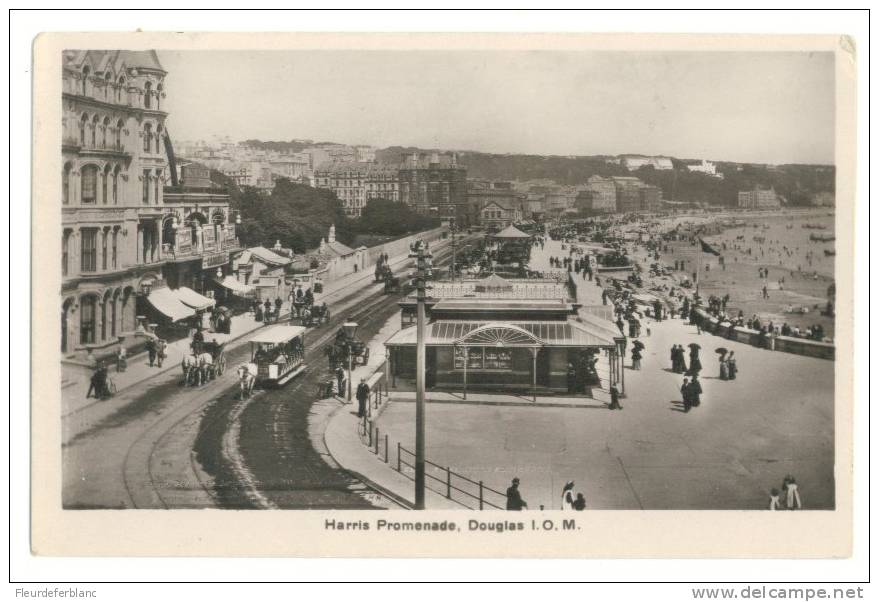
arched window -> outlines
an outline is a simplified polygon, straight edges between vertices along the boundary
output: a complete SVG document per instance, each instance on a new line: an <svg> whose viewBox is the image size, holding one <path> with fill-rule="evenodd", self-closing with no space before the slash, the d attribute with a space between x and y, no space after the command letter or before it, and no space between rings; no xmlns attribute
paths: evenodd
<svg viewBox="0 0 879 602"><path fill-rule="evenodd" d="M87 165L82 168L81 173L81 201L83 204L94 203L96 202L97 187L97 176L98 168L94 165Z"/></svg>
<svg viewBox="0 0 879 602"><path fill-rule="evenodd" d="M110 128L110 122L109 117L105 117L103 121L102 138L102 148L108 148L108 132Z"/></svg>
<svg viewBox="0 0 879 602"><path fill-rule="evenodd" d="M155 154L161 154L160 146L163 130L162 126L158 124L155 142Z"/></svg>
<svg viewBox="0 0 879 602"><path fill-rule="evenodd" d="M142 191L143 196L142 200L143 204L149 204L149 197L150 193L149 182L151 171L149 170L144 170L143 173L142 180L143 184Z"/></svg>
<svg viewBox="0 0 879 602"><path fill-rule="evenodd" d="M117 328L117 307L119 299L119 293L118 288L114 293L111 302L111 336L116 338Z"/></svg>
<svg viewBox="0 0 879 602"><path fill-rule="evenodd" d="M156 204L160 204L160 182L161 178L162 170L158 169L156 171L156 176L154 182L154 199Z"/></svg>
<svg viewBox="0 0 879 602"><path fill-rule="evenodd" d="M110 101L110 95L112 82L111 79L112 79L111 74L107 72L104 79L105 84L104 87L104 97L106 101Z"/></svg>
<svg viewBox="0 0 879 602"><path fill-rule="evenodd" d="M110 295L109 290L103 298L101 306L101 340L103 341L107 339L107 331L108 317L109 311Z"/></svg>
<svg viewBox="0 0 879 602"><path fill-rule="evenodd" d="M109 201L109 196L108 192L110 176L110 164L106 165L102 174L101 185L101 195L102 203L106 205Z"/></svg>
<svg viewBox="0 0 879 602"><path fill-rule="evenodd" d="M104 228L102 235L101 262L102 270L107 270L108 266L108 252L110 233L110 228Z"/></svg>
<svg viewBox="0 0 879 602"><path fill-rule="evenodd" d="M120 76L118 80L117 94L116 99L117 102L121 103L124 97L125 91L125 80L124 76Z"/></svg>
<svg viewBox="0 0 879 602"><path fill-rule="evenodd" d="M119 227L114 227L112 232L111 251L111 268L115 270L118 266L118 239Z"/></svg>
<svg viewBox="0 0 879 602"><path fill-rule="evenodd" d="M86 146L86 129L88 121L88 114L83 114L79 126L79 141L81 146Z"/></svg>
<svg viewBox="0 0 879 602"><path fill-rule="evenodd" d="M151 149L152 127L150 123L146 123L144 126L143 135L143 151L149 153Z"/></svg>
<svg viewBox="0 0 879 602"><path fill-rule="evenodd" d="M97 148L97 138L96 136L98 127L99 119L97 115L95 115L92 120L91 139L91 148Z"/></svg>
<svg viewBox="0 0 879 602"><path fill-rule="evenodd" d="M82 72L82 95L88 95L88 79L90 75L90 69L88 66L84 66Z"/></svg>
<svg viewBox="0 0 879 602"><path fill-rule="evenodd" d="M151 108L151 104L152 86L151 82L146 82L144 86L144 107L148 109Z"/></svg>
<svg viewBox="0 0 879 602"><path fill-rule="evenodd" d="M80 298L80 316L81 320L80 327L80 342L83 344L95 344L95 338L96 298L92 295L86 295Z"/></svg>
<svg viewBox="0 0 879 602"><path fill-rule="evenodd" d="M123 121L119 120L116 125L115 138L115 142L116 148L115 150L119 151L123 150L122 143L122 139Z"/></svg>
<svg viewBox="0 0 879 602"><path fill-rule="evenodd" d="M63 204L69 204L70 196L70 180L71 164L67 162L64 166L62 174L62 200Z"/></svg>
<svg viewBox="0 0 879 602"><path fill-rule="evenodd" d="M158 84L156 94L156 110L160 109L161 98L163 90L163 86L162 84Z"/></svg>
<svg viewBox="0 0 879 602"><path fill-rule="evenodd" d="M69 272L69 255L70 237L73 231L69 230L64 230L62 237L62 276L67 276Z"/></svg>
<svg viewBox="0 0 879 602"><path fill-rule="evenodd" d="M117 165L114 170L112 176L112 200L114 205L118 204L119 198L119 187L120 167Z"/></svg>

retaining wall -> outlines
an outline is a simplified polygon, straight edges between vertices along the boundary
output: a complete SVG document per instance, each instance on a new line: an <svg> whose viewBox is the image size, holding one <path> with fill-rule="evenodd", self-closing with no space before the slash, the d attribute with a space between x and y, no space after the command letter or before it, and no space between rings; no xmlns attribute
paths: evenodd
<svg viewBox="0 0 879 602"><path fill-rule="evenodd" d="M759 331L742 327L733 327L731 336L728 329L722 327L719 331L715 332L719 320L703 310L695 310L702 324L703 329L723 338L755 346L767 347L772 350L831 360L835 360L835 344L802 338L783 336L767 336L765 342L761 342Z"/></svg>

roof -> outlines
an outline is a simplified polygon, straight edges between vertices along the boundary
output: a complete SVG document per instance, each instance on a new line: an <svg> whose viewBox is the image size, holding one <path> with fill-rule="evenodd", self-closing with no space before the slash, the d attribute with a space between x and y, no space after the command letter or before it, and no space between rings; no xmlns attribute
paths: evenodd
<svg viewBox="0 0 879 602"><path fill-rule="evenodd" d="M341 256L349 255L355 252L354 250L340 242L336 241L327 242L322 250L325 252L328 251L333 254Z"/></svg>
<svg viewBox="0 0 879 602"><path fill-rule="evenodd" d="M89 64L95 72L103 73L109 71L118 76L123 70L136 68L153 70L166 73L158 58L155 50L136 51L128 50L73 50L64 52L65 62L76 65Z"/></svg>
<svg viewBox="0 0 879 602"><path fill-rule="evenodd" d="M276 325L258 332L251 340L251 342L276 344L285 342L294 338L302 336L306 330L304 326L281 325Z"/></svg>
<svg viewBox="0 0 879 602"><path fill-rule="evenodd" d="M586 324L570 321L517 321L509 322L454 320L438 320L427 325L425 343L429 346L450 346L455 345L525 347L545 346L558 347L617 347L614 338L601 330ZM412 346L416 344L416 327L412 326L399 331L384 343L389 346Z"/></svg>
<svg viewBox="0 0 879 602"><path fill-rule="evenodd" d="M512 289L502 290L493 287L489 290L476 290L480 280L466 280L462 282L436 281L432 283L431 295L440 299L462 298L497 299L569 299L572 295L565 281L542 279L510 279L506 281L512 285Z"/></svg>
<svg viewBox="0 0 879 602"><path fill-rule="evenodd" d="M447 299L441 300L434 305L432 309L436 311L452 310L457 311L491 311L504 310L515 311L520 310L539 311L570 311L572 306L560 299L552 300L524 300L514 301L503 299L468 299Z"/></svg>
<svg viewBox="0 0 879 602"><path fill-rule="evenodd" d="M509 239L524 238L530 238L530 235L523 232L514 226L511 225L506 228L498 233L494 235L493 234L494 238L505 238Z"/></svg>
<svg viewBox="0 0 879 602"><path fill-rule="evenodd" d="M492 273L491 275L476 283L476 290L480 292L492 290L512 290L513 286L514 285L496 274Z"/></svg>
<svg viewBox="0 0 879 602"><path fill-rule="evenodd" d="M291 259L281 256L266 248L261 246L247 248L238 259L239 263L250 263L253 256L265 263L279 266L289 264Z"/></svg>

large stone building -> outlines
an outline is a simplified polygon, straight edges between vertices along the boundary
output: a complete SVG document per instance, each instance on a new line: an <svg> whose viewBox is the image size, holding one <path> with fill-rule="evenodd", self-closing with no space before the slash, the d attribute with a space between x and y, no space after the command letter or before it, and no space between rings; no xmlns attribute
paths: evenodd
<svg viewBox="0 0 879 602"><path fill-rule="evenodd" d="M164 268L169 260L166 236L171 222L180 226L212 224L223 227L222 245L234 240L234 226L229 223L227 199L215 198L208 205L191 206L187 200L169 201L164 187L178 178L169 168L164 81L166 73L154 51L65 51L63 55L61 207L62 211L61 270L61 353L71 355L92 349L99 354L118 344L121 337L143 328L137 319L147 309L150 292L164 287ZM209 244L199 235L187 252L201 258Z"/></svg>
<svg viewBox="0 0 879 602"><path fill-rule="evenodd" d="M584 189L579 192L576 202L576 207L580 213L587 215L597 215L617 212L617 188L612 178L605 178L597 175L593 175L588 179Z"/></svg>
<svg viewBox="0 0 879 602"><path fill-rule="evenodd" d="M645 167L651 167L656 170L672 170L674 167L672 160L668 157L658 156L624 156L620 158L620 164L629 171L633 171Z"/></svg>
<svg viewBox="0 0 879 602"><path fill-rule="evenodd" d="M467 200L469 225L482 225L486 227L493 227L499 230L509 225L524 220L527 209L525 200L526 195L515 190L509 182L496 182L470 181L468 185Z"/></svg>
<svg viewBox="0 0 879 602"><path fill-rule="evenodd" d="M755 189L748 191L740 191L738 194L738 207L748 209L768 209L780 207L780 201L774 189L764 190Z"/></svg>
<svg viewBox="0 0 879 602"><path fill-rule="evenodd" d="M397 165L381 163L329 161L319 166L314 175L315 187L332 190L343 203L346 213L350 217L359 217L367 203L371 200L381 198L399 203L399 170Z"/></svg>
<svg viewBox="0 0 879 602"><path fill-rule="evenodd" d="M400 200L420 213L434 215L444 219L455 217L459 225L466 226L470 225L470 218L468 214L467 195L466 168L458 164L456 154L442 155L435 153L428 155L414 153L404 157L399 171L400 189Z"/></svg>

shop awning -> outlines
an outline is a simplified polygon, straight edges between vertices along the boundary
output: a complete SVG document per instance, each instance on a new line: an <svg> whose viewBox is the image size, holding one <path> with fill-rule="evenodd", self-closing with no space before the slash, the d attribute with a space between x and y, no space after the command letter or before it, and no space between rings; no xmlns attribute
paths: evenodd
<svg viewBox="0 0 879 602"><path fill-rule="evenodd" d="M195 310L203 310L215 305L215 301L198 293L187 287L181 287L173 291L173 292L183 304Z"/></svg>
<svg viewBox="0 0 879 602"><path fill-rule="evenodd" d="M161 288L152 290L147 298L148 302L158 311L170 319L175 322L189 317L195 314L193 309L183 304L171 289L167 288Z"/></svg>
<svg viewBox="0 0 879 602"><path fill-rule="evenodd" d="M276 325L261 331L251 338L251 342L258 343L265 343L276 344L285 342L301 336L305 333L306 327L291 325Z"/></svg>
<svg viewBox="0 0 879 602"><path fill-rule="evenodd" d="M438 320L427 325L425 341L427 346L488 346L511 347L590 347L613 348L617 346L612 334L586 324L571 321L489 322L458 320ZM390 346L408 346L416 344L416 328L412 326L398 332L385 343Z"/></svg>
<svg viewBox="0 0 879 602"><path fill-rule="evenodd" d="M234 276L228 275L223 280L215 279L214 281L219 285L229 290L233 293L242 297L251 295L253 291L253 287L249 285L239 282Z"/></svg>

